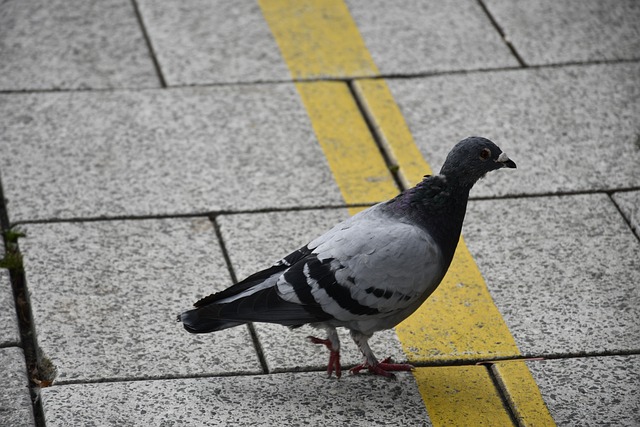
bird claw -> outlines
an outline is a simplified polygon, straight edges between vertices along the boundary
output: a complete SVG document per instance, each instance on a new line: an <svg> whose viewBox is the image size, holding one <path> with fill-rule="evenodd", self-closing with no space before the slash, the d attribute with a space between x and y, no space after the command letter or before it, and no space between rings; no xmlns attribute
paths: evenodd
<svg viewBox="0 0 640 427"><path fill-rule="evenodd" d="M327 368L327 375L330 379L334 371L338 380L341 376L340 352L334 349L329 339L322 339L311 336L306 337L311 343L316 344L320 344L324 345L329 349L330 353L329 362Z"/></svg>
<svg viewBox="0 0 640 427"><path fill-rule="evenodd" d="M350 369L350 373L355 375L365 368L370 372L376 375L380 375L388 378L395 379L395 375L390 371L412 371L415 369L413 365L407 364L400 364L392 363L391 359L392 358L388 357L380 362L373 365L370 365L367 361Z"/></svg>
<svg viewBox="0 0 640 427"><path fill-rule="evenodd" d="M354 375L366 368L370 372L373 374L383 376L387 378L395 379L395 375L391 372L400 371L411 371L415 369L413 365L407 364L399 364L393 363L390 357L387 358L371 366L367 361L350 369L349 372ZM334 372L337 378L341 378L341 368L339 351L334 350L330 340L317 338L318 337L308 336L307 338L311 343L324 345L329 349L330 353L329 362L327 368L327 376L331 377Z"/></svg>

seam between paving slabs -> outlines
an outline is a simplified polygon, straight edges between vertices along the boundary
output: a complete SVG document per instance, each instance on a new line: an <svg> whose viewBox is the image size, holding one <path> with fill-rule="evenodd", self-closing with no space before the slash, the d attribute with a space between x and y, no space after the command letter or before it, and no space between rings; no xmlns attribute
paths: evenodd
<svg viewBox="0 0 640 427"><path fill-rule="evenodd" d="M161 88L166 88L167 84L159 61L157 57L156 52L152 43L144 22L143 18L136 0L131 0L131 4L134 11L135 16L137 20L144 39L148 49L150 58L152 62Z"/></svg>
<svg viewBox="0 0 640 427"><path fill-rule="evenodd" d="M613 192L607 192L606 194L611 202L615 207L625 223L626 223L630 232L640 241L640 229L635 230L631 222L631 215L627 216L623 211L619 204L616 201L613 196Z"/></svg>
<svg viewBox="0 0 640 427"><path fill-rule="evenodd" d="M509 41L503 28L499 24L483 0L477 0L477 2L495 29L499 34L504 42L518 62L522 68L526 68L528 66L513 44Z"/></svg>
<svg viewBox="0 0 640 427"><path fill-rule="evenodd" d="M43 379L42 368L38 362L38 347L33 320L26 281L22 263L22 256L17 241L10 241L8 234L12 227L9 217L1 179L0 180L0 236L4 241L5 255L11 251L18 257L18 265L9 269L9 273L19 329L21 344L25 359L25 370L27 374L29 391L31 400L35 426L45 426L44 415L42 404L39 398L39 389L34 382L34 378Z"/></svg>
<svg viewBox="0 0 640 427"><path fill-rule="evenodd" d="M375 130L390 163L399 167L397 179L406 188L431 170L423 159L399 110L384 80L375 78L354 81L350 90L346 82L317 82L295 83L334 177L346 203L358 203L382 200L394 196L398 190L368 126ZM515 342L494 303L471 255L461 238L450 272L436 292L416 313L395 329L410 361L417 364L440 359L443 363L464 359L469 361L521 356ZM364 74L379 78L379 73L343 0L259 0L260 7L294 79L340 76L346 81ZM515 417L503 407L498 393L493 378L484 367L467 365L442 368L418 368L414 375L433 425L481 423L489 413L493 422L499 417L509 425ZM451 372L449 379L477 374L478 381L462 382L466 395L476 397L460 401L459 390L453 390L447 380L435 381L436 373L441 375L447 371ZM522 387L535 391L528 396L541 396L536 384L524 363L518 372ZM525 425L553 425L552 417L535 418L536 414L525 414L518 419ZM511 396L510 400L517 407L521 402L514 401L518 396ZM436 323L430 319L446 319ZM354 93L358 98L357 102L352 99ZM350 209L352 215L359 209Z"/></svg>
<svg viewBox="0 0 640 427"><path fill-rule="evenodd" d="M177 90L195 87L202 88L232 86L245 86L268 85L294 82L341 81L345 81L344 77L315 77L292 79L277 79L247 80L231 82L199 83L169 84L165 87L146 88L126 87L126 86L110 88L87 88L23 89L0 89L0 95L16 95L50 93L101 92L136 92L153 91L161 89L166 90ZM466 75L507 71L528 70L551 69L578 66L610 65L636 63L640 62L640 58L626 58L624 59L590 60L578 61L570 61L522 66L506 66L483 68L437 71L431 71L403 73L389 73L372 76L351 76L348 80L364 78L381 79L410 79L441 76Z"/></svg>
<svg viewBox="0 0 640 427"><path fill-rule="evenodd" d="M237 276L233 267L220 227L216 217L208 217L213 226L224 260L233 283L238 283ZM259 340L253 323L248 323L247 326L261 366L261 368L264 374L268 374L269 371L261 344Z"/></svg>

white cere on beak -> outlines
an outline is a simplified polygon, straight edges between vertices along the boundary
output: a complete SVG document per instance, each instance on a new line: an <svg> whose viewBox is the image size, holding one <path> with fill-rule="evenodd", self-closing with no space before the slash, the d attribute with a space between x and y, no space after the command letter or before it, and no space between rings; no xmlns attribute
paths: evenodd
<svg viewBox="0 0 640 427"><path fill-rule="evenodd" d="M510 160L506 153L504 152L502 152L498 157L496 161L497 162L504 163Z"/></svg>

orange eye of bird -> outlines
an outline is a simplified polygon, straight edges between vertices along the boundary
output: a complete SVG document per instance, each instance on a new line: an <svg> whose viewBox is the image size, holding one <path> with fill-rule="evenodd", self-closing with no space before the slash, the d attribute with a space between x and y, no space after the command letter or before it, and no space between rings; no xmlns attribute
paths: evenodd
<svg viewBox="0 0 640 427"><path fill-rule="evenodd" d="M491 151L487 148L485 148L481 151L480 156L480 157L483 161L484 160L488 159L491 155Z"/></svg>

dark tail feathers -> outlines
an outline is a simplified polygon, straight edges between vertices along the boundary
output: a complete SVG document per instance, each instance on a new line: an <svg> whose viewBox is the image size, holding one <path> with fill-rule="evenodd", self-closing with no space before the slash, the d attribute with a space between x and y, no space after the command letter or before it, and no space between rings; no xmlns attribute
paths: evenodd
<svg viewBox="0 0 640 427"><path fill-rule="evenodd" d="M238 322L216 318L216 311L219 311L215 305L210 305L212 306L201 307L184 312L177 316L177 321L182 322L185 329L191 333L204 333L213 332L245 324L245 322Z"/></svg>
<svg viewBox="0 0 640 427"><path fill-rule="evenodd" d="M183 322L185 329L192 333L204 333L217 331L251 322L263 322L280 324L286 326L296 326L308 323L317 323L332 318L318 307L312 306L304 306L286 301L279 297L276 288L272 287L261 290L242 298L230 302L218 304L214 303L201 306L178 315L178 320Z"/></svg>

